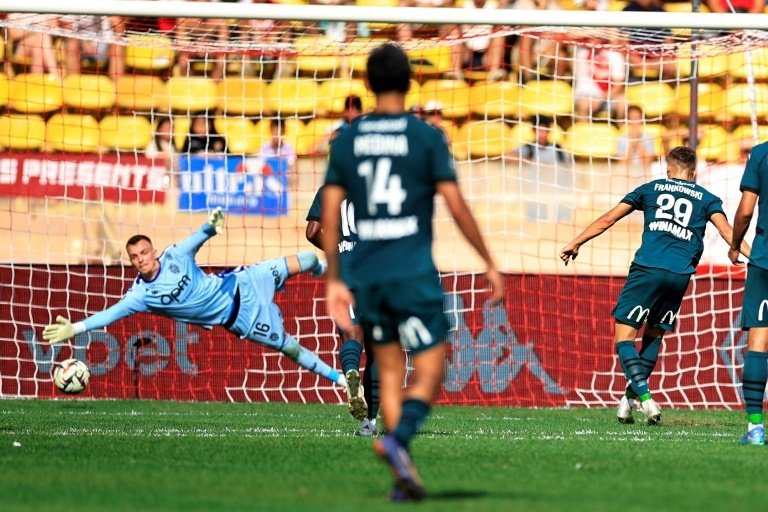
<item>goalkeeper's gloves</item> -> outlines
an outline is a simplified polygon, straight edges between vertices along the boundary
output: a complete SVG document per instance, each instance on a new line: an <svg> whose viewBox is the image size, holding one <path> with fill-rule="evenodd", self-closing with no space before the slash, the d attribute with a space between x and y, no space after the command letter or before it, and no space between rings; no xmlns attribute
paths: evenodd
<svg viewBox="0 0 768 512"><path fill-rule="evenodd" d="M75 327L70 321L70 320L62 316L57 316L56 323L46 326L43 331L43 339L47 341L51 344L59 343L67 340L75 336Z"/></svg>
<svg viewBox="0 0 768 512"><path fill-rule="evenodd" d="M225 216L220 207L216 207L210 215L208 220L208 224L214 227L217 234L222 234L225 222Z"/></svg>

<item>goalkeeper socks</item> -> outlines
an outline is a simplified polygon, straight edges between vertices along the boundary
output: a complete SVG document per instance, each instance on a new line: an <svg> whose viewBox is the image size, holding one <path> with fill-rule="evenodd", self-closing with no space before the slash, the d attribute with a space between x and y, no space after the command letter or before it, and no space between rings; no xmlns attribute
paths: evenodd
<svg viewBox="0 0 768 512"><path fill-rule="evenodd" d="M639 353L640 362L644 369L645 379L648 380L657 362L662 337L657 337L644 335L642 339L642 347ZM629 384L626 389L625 395L629 399L633 399L637 397Z"/></svg>
<svg viewBox="0 0 768 512"><path fill-rule="evenodd" d="M650 394L645 374L645 370L633 340L625 340L616 344L616 351L619 357L620 362L625 375L630 382L632 391L643 400L650 396Z"/></svg>
<svg viewBox="0 0 768 512"><path fill-rule="evenodd" d="M755 351L747 351L744 360L742 386L743 393L746 410L750 423L762 423L763 401L764 394L768 377L768 353Z"/></svg>
<svg viewBox="0 0 768 512"><path fill-rule="evenodd" d="M362 346L357 340L347 340L342 345L339 354L340 363L344 374L351 370L359 370L362 351Z"/></svg>
<svg viewBox="0 0 768 512"><path fill-rule="evenodd" d="M411 440L421 428L425 421L430 411L430 405L422 400L414 399L407 399L403 402L401 416L398 424L393 433L393 435L398 442L407 449Z"/></svg>
<svg viewBox="0 0 768 512"><path fill-rule="evenodd" d="M337 371L324 362L313 352L308 350L302 346L292 337L288 337L285 344L280 350L302 367L308 370L326 378L342 386L346 386L346 378Z"/></svg>
<svg viewBox="0 0 768 512"><path fill-rule="evenodd" d="M313 252L305 251L297 254L301 272L314 271L316 270L319 264L318 257Z"/></svg>
<svg viewBox="0 0 768 512"><path fill-rule="evenodd" d="M376 419L378 414L380 401L379 394L379 389L378 366L372 358L372 354L369 359L370 352L368 352L366 366L364 376L364 396L368 405L368 419Z"/></svg>

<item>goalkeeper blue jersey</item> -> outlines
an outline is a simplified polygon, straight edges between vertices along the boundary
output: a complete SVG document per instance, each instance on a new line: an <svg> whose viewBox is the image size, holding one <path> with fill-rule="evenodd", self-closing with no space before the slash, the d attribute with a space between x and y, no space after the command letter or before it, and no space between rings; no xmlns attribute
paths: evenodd
<svg viewBox="0 0 768 512"><path fill-rule="evenodd" d="M753 241L749 263L768 271L768 199L768 165L768 143L761 143L753 148L747 161L740 185L740 190L753 192L759 196L755 236Z"/></svg>
<svg viewBox="0 0 768 512"><path fill-rule="evenodd" d="M153 280L147 282L139 275L126 294L118 303L103 311L87 318L83 321L87 330L97 329L135 313L150 312L184 322L209 328L224 324L232 311L237 282L235 274L227 272L220 274L205 274L196 262L194 257L202 245L215 234L215 228L207 224L183 241L169 247L159 256L160 270Z"/></svg>
<svg viewBox="0 0 768 512"><path fill-rule="evenodd" d="M634 263L645 267L662 269L679 274L693 274L703 252L703 239L707 223L713 214L718 213L724 214L722 201L704 188L692 182L675 179L658 179L642 185L624 197L622 202L644 212L644 228L641 245L634 257Z"/></svg>

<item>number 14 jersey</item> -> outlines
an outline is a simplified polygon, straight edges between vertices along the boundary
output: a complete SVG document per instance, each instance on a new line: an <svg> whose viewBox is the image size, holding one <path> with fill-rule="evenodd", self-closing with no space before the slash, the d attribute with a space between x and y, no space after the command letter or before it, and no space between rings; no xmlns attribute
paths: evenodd
<svg viewBox="0 0 768 512"><path fill-rule="evenodd" d="M703 250L703 239L707 223L714 213L724 213L721 199L695 183L683 180L671 179L658 179L645 184L626 195L621 202L626 203L644 212L644 229L641 246L635 254L634 263L647 267L664 269L677 274L694 274Z"/></svg>

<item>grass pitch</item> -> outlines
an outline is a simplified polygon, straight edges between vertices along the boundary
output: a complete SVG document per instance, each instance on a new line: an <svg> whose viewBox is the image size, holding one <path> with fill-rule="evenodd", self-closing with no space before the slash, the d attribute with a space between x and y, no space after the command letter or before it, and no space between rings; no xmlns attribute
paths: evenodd
<svg viewBox="0 0 768 512"><path fill-rule="evenodd" d="M737 444L745 426L741 411L664 411L664 426L619 425L612 409L568 409L546 410L463 407L436 407L422 434L413 442L412 453L427 487L428 499L421 504L392 504L386 499L392 483L387 467L372 454L371 440L353 436L357 424L341 405L182 403L135 401L32 401L0 400L0 511L15 511L294 511L373 512L382 510L467 511L718 511L759 510L766 496L766 449Z"/></svg>

